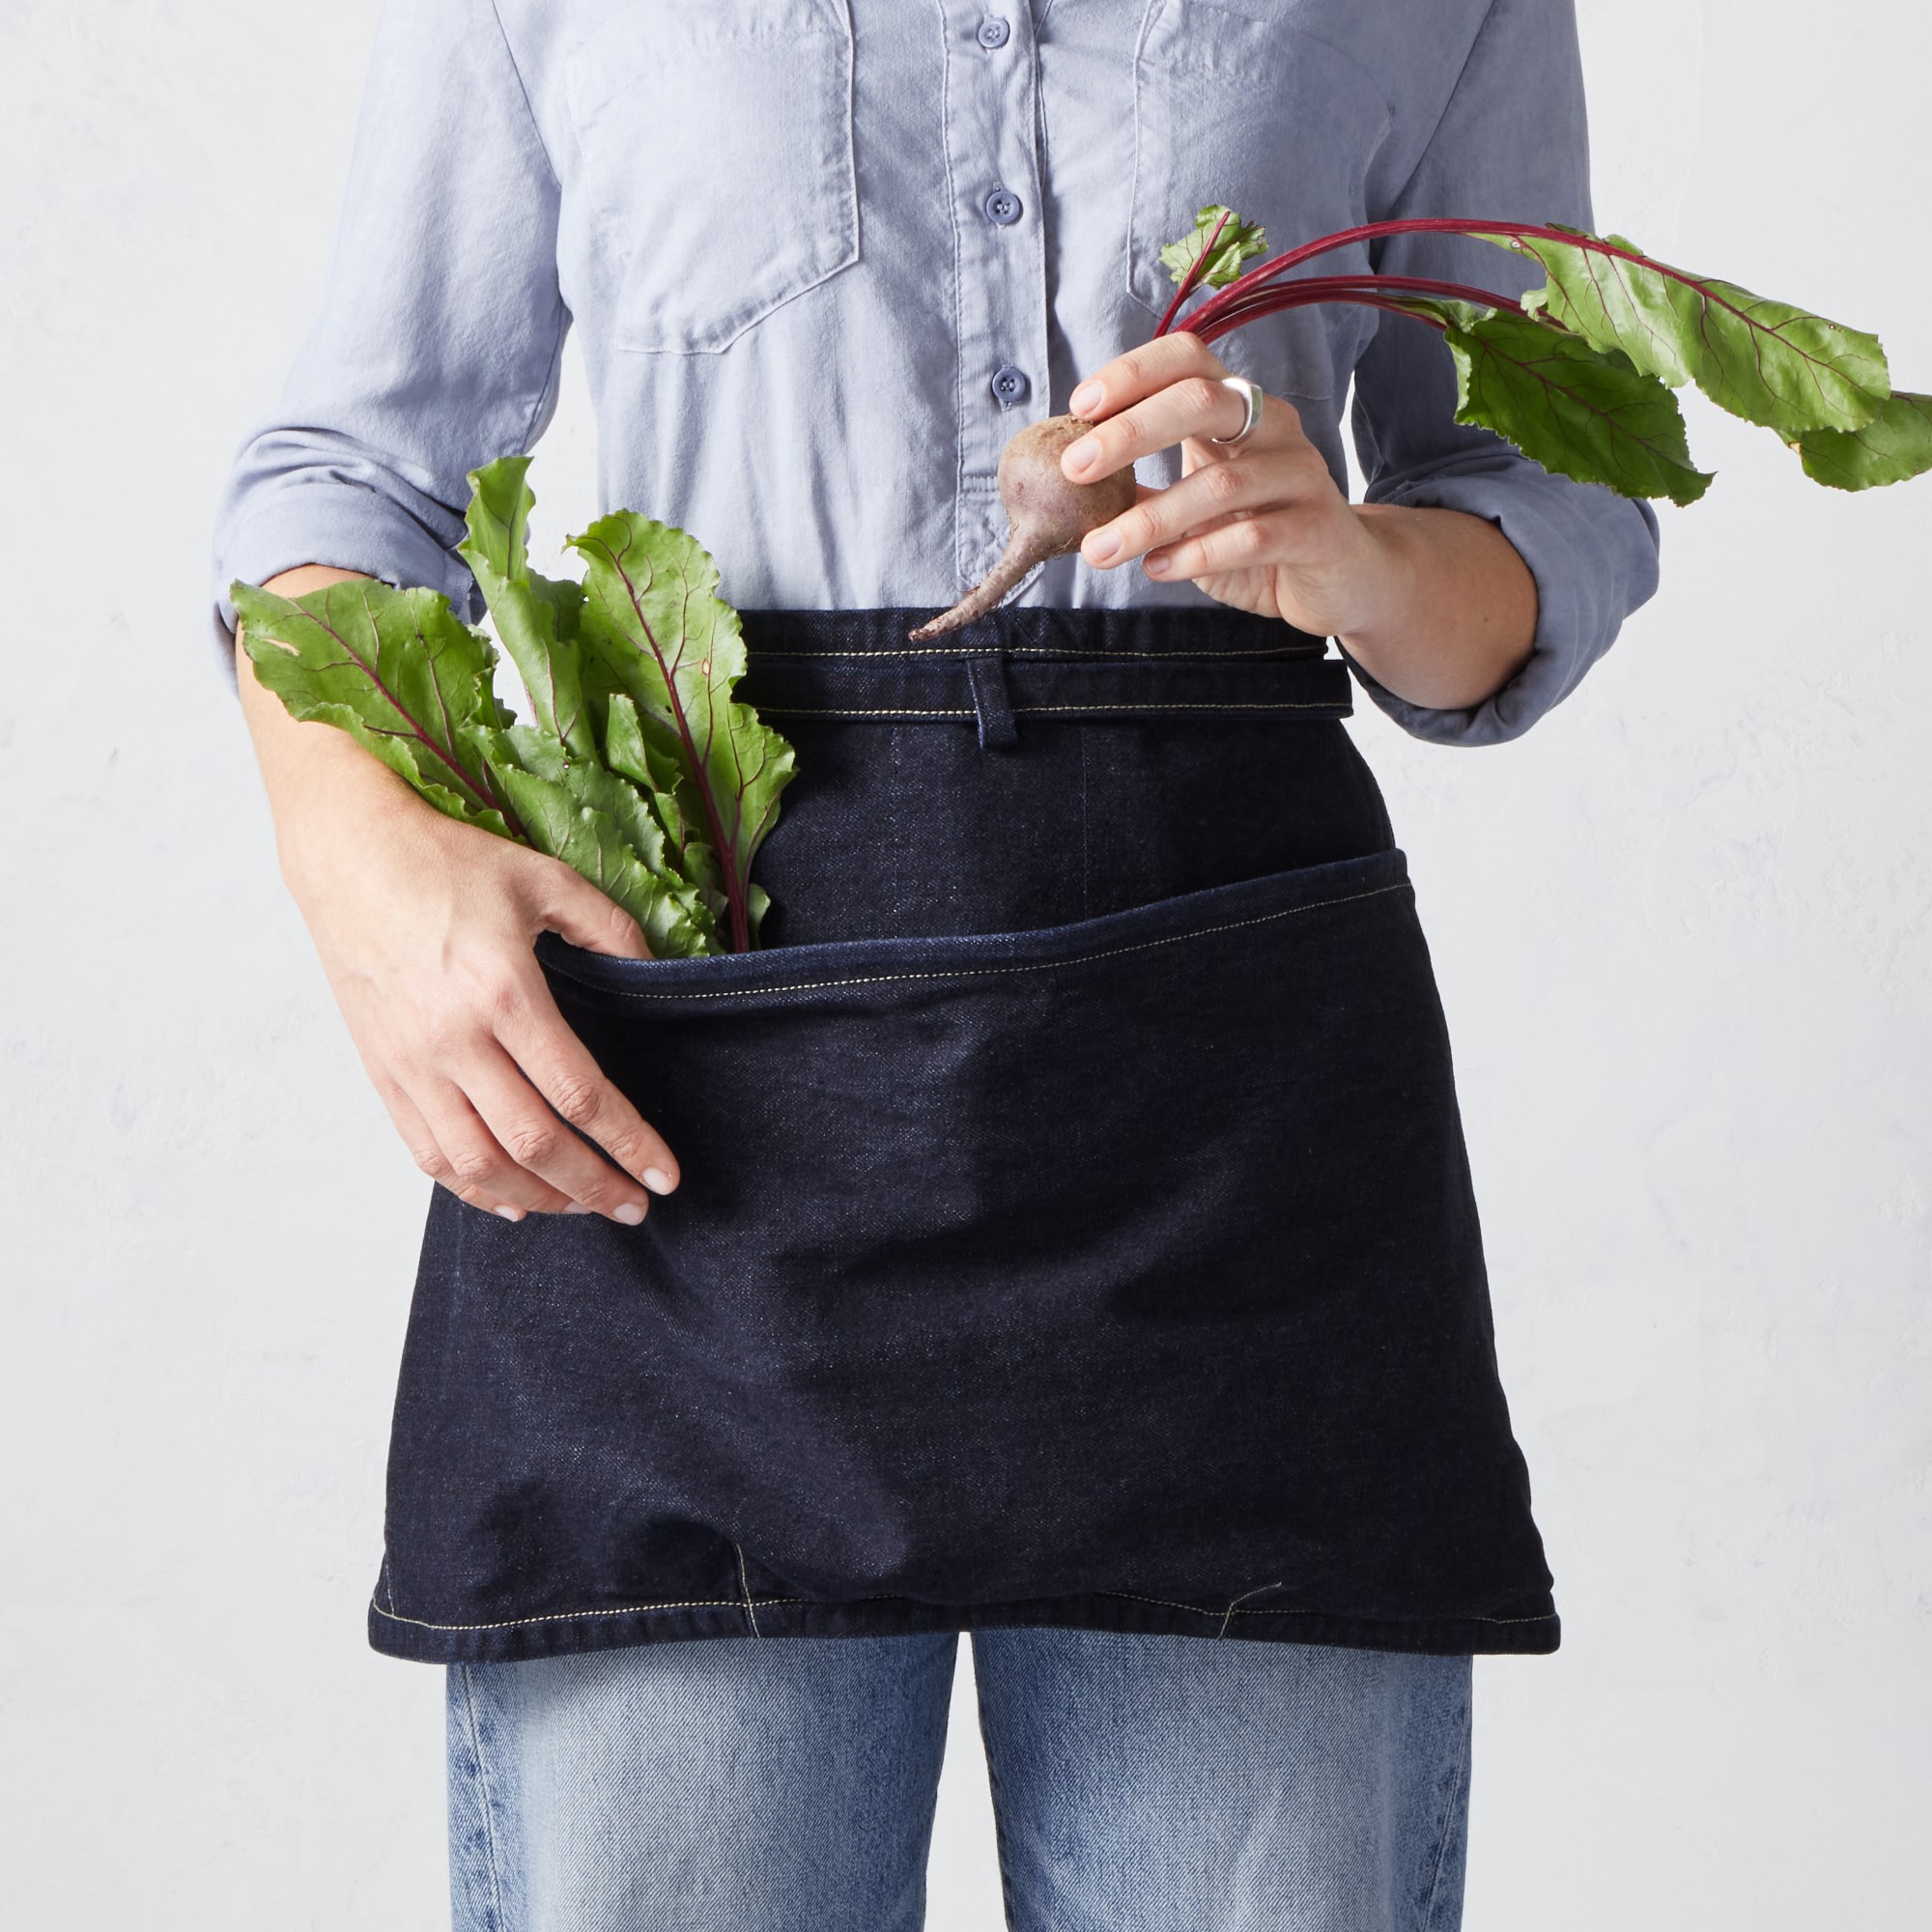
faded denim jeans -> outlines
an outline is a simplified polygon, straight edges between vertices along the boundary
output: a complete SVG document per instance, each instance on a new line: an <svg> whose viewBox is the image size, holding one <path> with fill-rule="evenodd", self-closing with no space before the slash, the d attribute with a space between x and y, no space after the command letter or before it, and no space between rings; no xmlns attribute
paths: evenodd
<svg viewBox="0 0 1932 1932"><path fill-rule="evenodd" d="M924 1918L925 1872L958 1639L940 1632L889 1636L675 1641L521 1662L448 1667L451 1885L457 1932L915 1932ZM1461 1924L1470 1746L1471 1659L1135 1633L1023 1627L975 1632L974 1660L1009 1927L1029 1932L1449 1932Z"/></svg>

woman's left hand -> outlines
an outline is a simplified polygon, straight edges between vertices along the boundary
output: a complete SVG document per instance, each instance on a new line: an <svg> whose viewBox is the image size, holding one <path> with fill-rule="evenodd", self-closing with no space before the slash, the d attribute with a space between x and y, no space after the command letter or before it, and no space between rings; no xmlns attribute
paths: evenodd
<svg viewBox="0 0 1932 1932"><path fill-rule="evenodd" d="M1219 384L1230 372L1198 337L1179 331L1114 359L1073 391L1070 410L1097 426L1063 452L1063 472L1073 481L1089 483L1178 442L1182 450L1182 479L1162 491L1140 486L1136 506L1086 536L1080 554L1091 566L1110 570L1140 555L1149 576L1162 582L1192 581L1215 600L1321 637L1375 630L1407 601L1406 558L1349 504L1288 402L1266 395L1256 429L1235 448L1208 440L1237 433L1245 415L1243 398Z"/></svg>

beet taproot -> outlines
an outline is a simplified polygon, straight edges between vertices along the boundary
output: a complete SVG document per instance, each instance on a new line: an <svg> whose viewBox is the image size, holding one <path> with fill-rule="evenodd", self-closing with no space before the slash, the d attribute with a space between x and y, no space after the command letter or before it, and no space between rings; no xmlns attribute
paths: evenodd
<svg viewBox="0 0 1932 1932"><path fill-rule="evenodd" d="M1010 534L1003 555L983 580L952 608L908 634L911 640L923 640L957 629L994 609L1037 563L1078 550L1086 533L1114 520L1137 501L1136 480L1130 465L1093 484L1067 480L1060 465L1064 450L1095 425L1072 415L1056 415L1032 424L1015 434L1004 448L997 473L999 495L1009 519Z"/></svg>

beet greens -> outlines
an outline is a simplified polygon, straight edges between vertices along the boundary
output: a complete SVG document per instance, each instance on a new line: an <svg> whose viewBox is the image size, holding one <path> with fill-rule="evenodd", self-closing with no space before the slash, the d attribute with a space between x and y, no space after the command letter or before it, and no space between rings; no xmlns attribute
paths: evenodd
<svg viewBox="0 0 1932 1932"><path fill-rule="evenodd" d="M1850 492L1895 482L1932 469L1932 396L1893 390L1878 338L1731 284L1653 260L1627 241L1559 226L1430 217L1369 223L1322 237L1246 269L1265 248L1264 230L1217 203L1199 210L1194 231L1159 251L1178 288L1153 335L1184 328L1208 345L1241 327L1290 310L1337 302L1368 307L1436 329L1457 369L1457 421L1496 432L1550 471L1634 497L1695 502L1713 479L1693 465L1674 389L1690 382L1727 412L1778 432L1816 481ZM1131 469L1088 486L1069 484L1059 471L1060 451L1092 424L1057 415L1019 431L1003 453L998 482L1012 532L1000 563L961 602L910 635L919 639L959 627L992 608L1042 560L1067 552L1132 503ZM1293 272L1346 247L1422 232L1468 237L1531 256L1546 273L1545 286L1513 302L1478 286L1371 271L1322 275Z"/></svg>
<svg viewBox="0 0 1932 1932"><path fill-rule="evenodd" d="M1673 390L1690 382L1726 412L1775 430L1800 453L1806 474L1834 487L1857 490L1895 482L1932 469L1932 397L1894 390L1878 338L1735 285L1654 260L1625 239L1558 226L1435 217L1369 223L1320 238L1231 276L1229 242L1215 240L1230 222L1247 253L1264 246L1263 233L1221 206L1202 209L1195 234L1162 253L1179 287L1155 334L1182 327L1208 344L1266 316L1327 302L1358 303L1417 321L1442 333L1458 368L1458 420L1493 429L1551 470L1633 496L1696 501L1712 478L1692 466ZM1304 266L1351 245L1420 233L1465 236L1532 257L1548 280L1517 303L1468 285L1380 274L1296 275ZM1204 283L1216 288L1181 321L1183 303Z"/></svg>
<svg viewBox="0 0 1932 1932"><path fill-rule="evenodd" d="M571 544L587 560L584 583L545 579L527 565L528 458L515 456L472 471L464 555L528 696L534 722L518 724L491 690L496 651L486 635L463 623L441 592L349 581L292 601L241 582L231 590L255 673L297 718L327 722L348 731L440 810L568 863L637 918L654 957L748 950L769 902L749 872L795 765L790 746L731 695L747 665L737 613L718 596L714 560L685 532L627 511L604 518Z"/></svg>

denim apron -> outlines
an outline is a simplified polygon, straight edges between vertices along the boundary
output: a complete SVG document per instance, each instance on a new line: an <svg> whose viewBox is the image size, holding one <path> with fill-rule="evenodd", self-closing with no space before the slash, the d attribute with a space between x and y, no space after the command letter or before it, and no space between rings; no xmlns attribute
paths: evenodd
<svg viewBox="0 0 1932 1932"><path fill-rule="evenodd" d="M1495 1364L1487 1282L1443 1017L1405 864L1373 777L1349 737L1350 672L1320 639L1230 610L1004 611L928 648L906 642L923 611L746 613L747 697L796 744L799 771L754 871L774 899L759 952L694 960L611 960L545 936L538 956L566 1020L680 1157L683 1183L635 1229L588 1216L504 1221L436 1191L422 1251L390 1438L385 1552L369 1617L376 1649L427 1662L496 1661L654 1640L1054 1624L1448 1653L1554 1649L1558 1621Z"/></svg>

